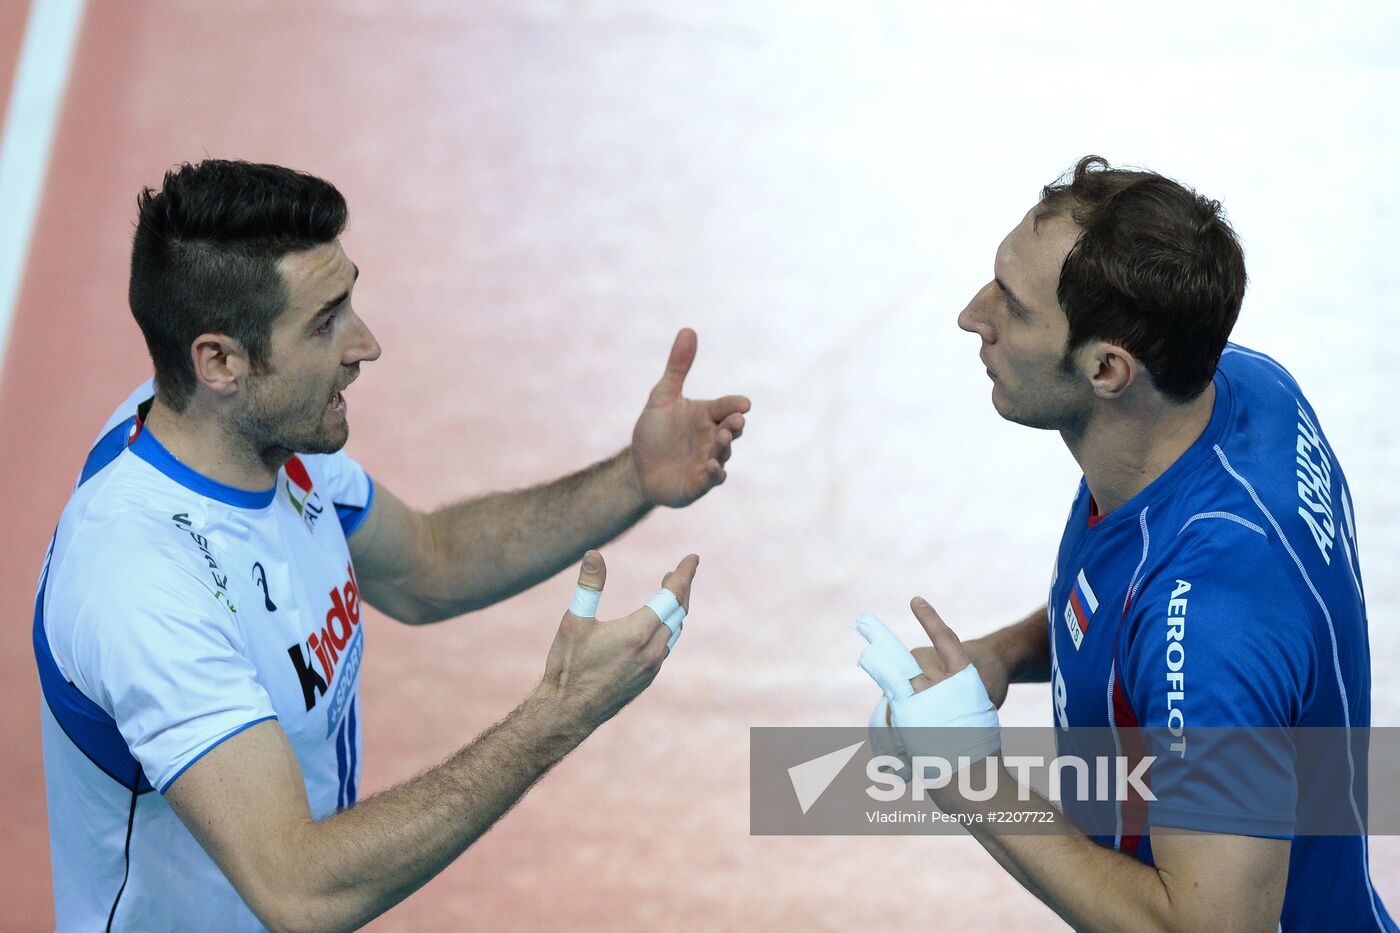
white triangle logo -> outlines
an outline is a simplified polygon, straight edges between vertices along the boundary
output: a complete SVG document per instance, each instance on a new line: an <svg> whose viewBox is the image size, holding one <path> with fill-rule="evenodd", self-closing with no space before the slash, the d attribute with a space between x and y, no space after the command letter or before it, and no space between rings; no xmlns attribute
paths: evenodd
<svg viewBox="0 0 1400 933"><path fill-rule="evenodd" d="M866 743L862 741L789 768L788 773L804 816L826 790L855 754Z"/></svg>

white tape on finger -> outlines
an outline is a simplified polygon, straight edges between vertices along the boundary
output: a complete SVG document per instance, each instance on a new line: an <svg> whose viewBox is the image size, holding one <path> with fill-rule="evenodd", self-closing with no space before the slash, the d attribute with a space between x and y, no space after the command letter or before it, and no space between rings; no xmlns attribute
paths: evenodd
<svg viewBox="0 0 1400 933"><path fill-rule="evenodd" d="M568 611L581 618L594 618L601 598L601 590L593 590L581 586L577 586Z"/></svg>
<svg viewBox="0 0 1400 933"><path fill-rule="evenodd" d="M676 640L680 640L680 630L686 627L686 610L676 606L676 611L662 619L662 625L671 630L671 636L666 641L666 650L672 650L676 645Z"/></svg>
<svg viewBox="0 0 1400 933"><path fill-rule="evenodd" d="M673 592L663 586L646 604L657 616L659 620L664 621L680 607L679 600Z"/></svg>
<svg viewBox="0 0 1400 933"><path fill-rule="evenodd" d="M1000 749L999 718L978 672L971 664L952 676L916 694L909 680L922 672L912 654L878 617L867 612L857 620L857 630L870 643L863 649L858 663L884 691L893 728L879 737L885 745L900 745L900 751L890 753L939 757L947 760L953 772L958 771L960 758L975 762ZM885 701L874 714L881 715ZM877 726L872 716L871 727Z"/></svg>
<svg viewBox="0 0 1400 933"><path fill-rule="evenodd" d="M668 650L674 645L679 636L682 624L686 616L686 610L681 606L677 597L669 589L663 588L645 605L655 613L662 624L668 627L672 631L667 643Z"/></svg>
<svg viewBox="0 0 1400 933"><path fill-rule="evenodd" d="M857 621L857 631L870 643L862 652L858 663L877 683L887 697L900 698L910 696L913 692L910 680L923 672L907 647L885 625L878 617L871 613L864 613Z"/></svg>

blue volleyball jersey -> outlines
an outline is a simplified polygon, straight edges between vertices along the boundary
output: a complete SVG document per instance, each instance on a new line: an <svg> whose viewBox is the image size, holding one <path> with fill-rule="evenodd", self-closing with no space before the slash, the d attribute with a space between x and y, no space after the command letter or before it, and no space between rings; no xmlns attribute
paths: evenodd
<svg viewBox="0 0 1400 933"><path fill-rule="evenodd" d="M1113 834L1095 838L1151 864L1151 825L1293 839L1281 928L1397 929L1370 883L1366 837L1293 835L1293 823L1277 802L1333 793L1362 821L1366 804L1365 743L1330 773L1350 786L1316 787L1317 777L1262 740L1255 754L1206 762L1220 770L1207 781L1190 781L1214 727L1333 727L1350 731L1370 727L1370 662L1365 605L1351 499L1341 468L1296 381L1275 360L1231 344L1213 377L1217 400L1204 434L1160 477L1114 512L1100 517L1082 480L1060 544L1048 602L1054 715L1062 755L1076 742L1071 727L1109 729L1128 758L1148 728L1161 740L1152 747L1152 802L1133 796L1111 807ZM1067 814L1083 824L1092 805L1065 800Z"/></svg>

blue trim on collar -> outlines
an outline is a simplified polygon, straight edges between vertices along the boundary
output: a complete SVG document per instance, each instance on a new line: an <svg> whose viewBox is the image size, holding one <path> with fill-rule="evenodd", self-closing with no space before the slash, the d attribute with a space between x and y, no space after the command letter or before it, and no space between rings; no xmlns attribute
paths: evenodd
<svg viewBox="0 0 1400 933"><path fill-rule="evenodd" d="M137 437L129 446L130 450L162 473L182 486L198 494L235 507L249 509L264 509L273 502L277 489L276 484L263 491L249 491L222 484L199 473L179 461L160 443L147 426L143 426Z"/></svg>
<svg viewBox="0 0 1400 933"><path fill-rule="evenodd" d="M138 421L135 415L115 426L94 445L85 463L79 478L78 487L82 485L113 461L127 446L132 427Z"/></svg>

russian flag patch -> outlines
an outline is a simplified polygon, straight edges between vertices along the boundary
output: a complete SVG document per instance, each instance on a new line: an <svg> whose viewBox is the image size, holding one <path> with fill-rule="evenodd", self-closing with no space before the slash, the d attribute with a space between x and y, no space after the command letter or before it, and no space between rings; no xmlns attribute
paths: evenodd
<svg viewBox="0 0 1400 933"><path fill-rule="evenodd" d="M1064 610L1064 619L1075 650L1079 649L1090 622L1099 605L1097 598L1082 569L1078 574Z"/></svg>

